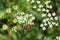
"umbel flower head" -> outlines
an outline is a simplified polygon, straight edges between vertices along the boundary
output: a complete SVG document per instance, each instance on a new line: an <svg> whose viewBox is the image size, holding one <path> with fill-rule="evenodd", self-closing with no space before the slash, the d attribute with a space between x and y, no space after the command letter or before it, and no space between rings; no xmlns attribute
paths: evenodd
<svg viewBox="0 0 60 40"><path fill-rule="evenodd" d="M58 22L56 21L58 21L58 17L57 17L55 12L53 12L55 11L51 12L53 7L50 0L45 0L45 2L43 2L40 0L31 0L27 1L27 0L26 1L31 3L32 5L32 11L34 8L35 11L40 12L42 12L40 14L42 18L42 24L41 22L40 27L43 29L41 30L46 30L46 28L47 26L51 28L55 26L58 26Z"/></svg>
<svg viewBox="0 0 60 40"><path fill-rule="evenodd" d="M17 23L21 24L30 24L35 18L32 14L28 14L24 12L17 12L17 13L13 21L15 23L19 22Z"/></svg>
<svg viewBox="0 0 60 40"><path fill-rule="evenodd" d="M7 19L8 21L11 21L12 23L14 23L14 24L22 24L23 25L25 24L25 27L26 25L30 25L34 19L35 20L35 18L32 13L26 13L24 11L21 11L19 10L19 6L15 5L10 8L6 8L4 11L0 11L1 13L0 13L0 19L3 18ZM8 28L7 24L2 26L2 28L3 30L7 30ZM17 26L14 27L12 27L12 30L15 30L15 32L17 32ZM8 19L8 18L11 18L11 19ZM7 16L5 17L5 16ZM11 20L12 19L12 20Z"/></svg>

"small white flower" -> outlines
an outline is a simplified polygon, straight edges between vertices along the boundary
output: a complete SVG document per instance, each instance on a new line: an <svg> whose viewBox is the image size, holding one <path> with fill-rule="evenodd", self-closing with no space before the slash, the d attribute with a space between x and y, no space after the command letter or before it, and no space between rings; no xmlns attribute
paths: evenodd
<svg viewBox="0 0 60 40"><path fill-rule="evenodd" d="M31 20L34 20L36 18L34 17L33 16Z"/></svg>
<svg viewBox="0 0 60 40"><path fill-rule="evenodd" d="M18 6L16 5L12 7L14 8L12 9L17 10L18 8Z"/></svg>
<svg viewBox="0 0 60 40"><path fill-rule="evenodd" d="M55 25L55 22L52 22L52 25Z"/></svg>
<svg viewBox="0 0 60 40"><path fill-rule="evenodd" d="M50 24L52 23L48 21L49 26Z"/></svg>
<svg viewBox="0 0 60 40"><path fill-rule="evenodd" d="M15 17L18 19L20 19L20 17L18 16Z"/></svg>
<svg viewBox="0 0 60 40"><path fill-rule="evenodd" d="M59 40L60 40L60 36L59 35Z"/></svg>
<svg viewBox="0 0 60 40"><path fill-rule="evenodd" d="M54 24L57 26L58 26L58 23Z"/></svg>
<svg viewBox="0 0 60 40"><path fill-rule="evenodd" d="M33 15L32 14L28 15L32 17Z"/></svg>
<svg viewBox="0 0 60 40"><path fill-rule="evenodd" d="M28 22L32 22L31 18Z"/></svg>
<svg viewBox="0 0 60 40"><path fill-rule="evenodd" d="M53 11L52 16L55 16L57 14L54 12Z"/></svg>
<svg viewBox="0 0 60 40"><path fill-rule="evenodd" d="M13 31L17 32L17 26L16 26L12 28L12 32Z"/></svg>
<svg viewBox="0 0 60 40"><path fill-rule="evenodd" d="M40 1L37 1L37 4L40 4Z"/></svg>
<svg viewBox="0 0 60 40"><path fill-rule="evenodd" d="M46 21L50 20L48 19L50 18L46 18Z"/></svg>
<svg viewBox="0 0 60 40"><path fill-rule="evenodd" d="M22 12L21 11L21 15L24 15L26 13Z"/></svg>
<svg viewBox="0 0 60 40"><path fill-rule="evenodd" d="M25 23L24 19L22 22L23 23Z"/></svg>
<svg viewBox="0 0 60 40"><path fill-rule="evenodd" d="M29 24L32 22L28 21L28 25Z"/></svg>
<svg viewBox="0 0 60 40"><path fill-rule="evenodd" d="M2 18L5 14L6 13L0 12L0 18Z"/></svg>
<svg viewBox="0 0 60 40"><path fill-rule="evenodd" d="M53 20L53 17L50 17L50 20Z"/></svg>
<svg viewBox="0 0 60 40"><path fill-rule="evenodd" d="M41 23L40 27L44 27L43 23L42 25Z"/></svg>
<svg viewBox="0 0 60 40"><path fill-rule="evenodd" d="M49 5L46 5L47 8L49 8Z"/></svg>
<svg viewBox="0 0 60 40"><path fill-rule="evenodd" d="M46 11L47 10L43 8L42 11Z"/></svg>
<svg viewBox="0 0 60 40"><path fill-rule="evenodd" d="M46 5L47 8L52 9L53 8L52 5L48 6L50 5Z"/></svg>
<svg viewBox="0 0 60 40"><path fill-rule="evenodd" d="M33 8L37 8L35 4L33 7Z"/></svg>
<svg viewBox="0 0 60 40"><path fill-rule="evenodd" d="M56 38L57 39L59 39L58 35Z"/></svg>
<svg viewBox="0 0 60 40"><path fill-rule="evenodd" d="M38 8L37 11L41 11L42 10Z"/></svg>
<svg viewBox="0 0 60 40"><path fill-rule="evenodd" d="M46 27L43 27L42 30L46 30Z"/></svg>
<svg viewBox="0 0 60 40"><path fill-rule="evenodd" d="M26 2L29 2L31 0L26 0Z"/></svg>
<svg viewBox="0 0 60 40"><path fill-rule="evenodd" d="M48 21L45 19L43 19L44 24L46 22Z"/></svg>
<svg viewBox="0 0 60 40"><path fill-rule="evenodd" d="M46 1L45 4L47 5L52 1L48 0L50 1Z"/></svg>
<svg viewBox="0 0 60 40"><path fill-rule="evenodd" d="M38 7L41 8L44 6L40 4Z"/></svg>
<svg viewBox="0 0 60 40"><path fill-rule="evenodd" d="M17 19L14 19L13 22L16 23L17 21Z"/></svg>
<svg viewBox="0 0 60 40"><path fill-rule="evenodd" d="M51 17L51 15L52 14L48 13L48 17Z"/></svg>
<svg viewBox="0 0 60 40"><path fill-rule="evenodd" d="M6 9L6 13L11 13L11 8L7 8L9 9Z"/></svg>
<svg viewBox="0 0 60 40"><path fill-rule="evenodd" d="M47 8L46 12L48 13L49 11Z"/></svg>
<svg viewBox="0 0 60 40"><path fill-rule="evenodd" d="M52 28L53 26L54 25L50 24L49 27Z"/></svg>
<svg viewBox="0 0 60 40"><path fill-rule="evenodd" d="M24 21L27 21L27 18L24 18Z"/></svg>
<svg viewBox="0 0 60 40"><path fill-rule="evenodd" d="M3 30L7 30L8 28L8 26L4 24L2 27Z"/></svg>
<svg viewBox="0 0 60 40"><path fill-rule="evenodd" d="M27 19L29 15L27 14L25 16Z"/></svg>
<svg viewBox="0 0 60 40"><path fill-rule="evenodd" d="M31 22L30 25L34 25L34 22Z"/></svg>
<svg viewBox="0 0 60 40"><path fill-rule="evenodd" d="M52 5L50 5L49 8L52 9Z"/></svg>
<svg viewBox="0 0 60 40"><path fill-rule="evenodd" d="M31 3L34 3L35 1L36 0L32 0Z"/></svg>
<svg viewBox="0 0 60 40"><path fill-rule="evenodd" d="M42 17L46 17L46 14L42 14Z"/></svg>
<svg viewBox="0 0 60 40"><path fill-rule="evenodd" d="M56 20L58 20L58 17L53 18Z"/></svg>
<svg viewBox="0 0 60 40"><path fill-rule="evenodd" d="M47 23L44 23L45 26L47 26Z"/></svg>

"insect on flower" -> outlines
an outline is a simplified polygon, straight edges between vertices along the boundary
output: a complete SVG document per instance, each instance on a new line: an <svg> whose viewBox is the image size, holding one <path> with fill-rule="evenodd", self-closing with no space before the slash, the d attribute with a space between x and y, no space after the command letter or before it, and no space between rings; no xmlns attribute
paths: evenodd
<svg viewBox="0 0 60 40"><path fill-rule="evenodd" d="M30 23L27 27L28 31L30 31L32 28L34 24L34 22Z"/></svg>

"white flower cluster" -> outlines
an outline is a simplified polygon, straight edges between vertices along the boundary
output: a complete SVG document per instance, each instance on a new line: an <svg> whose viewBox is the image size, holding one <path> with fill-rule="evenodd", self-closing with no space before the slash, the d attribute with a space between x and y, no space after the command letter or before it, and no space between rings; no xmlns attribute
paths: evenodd
<svg viewBox="0 0 60 40"><path fill-rule="evenodd" d="M47 1L45 2L46 6L46 8L50 8L48 9L46 10L47 9L42 9L42 12L46 11L45 12L47 13L42 13L42 19L43 17L42 22L40 25L40 28L41 26L42 30L46 30L46 26L50 27L51 28L54 26L58 26L58 23L54 21L57 21L58 19L58 17L57 17L55 12L50 13L49 11L51 10L48 10L53 8L52 7L51 5L51 7L47 7L48 6L47 2L48 3L52 1Z"/></svg>
<svg viewBox="0 0 60 40"><path fill-rule="evenodd" d="M32 5L33 3L33 9L35 9L39 12L40 11L44 11L49 12L49 10L47 8L52 9L52 5L49 5L51 1L49 0L44 3L44 4L39 0L26 0L26 1L31 3ZM46 5L46 8L43 8L45 7Z"/></svg>
<svg viewBox="0 0 60 40"><path fill-rule="evenodd" d="M8 8L6 9L6 13L12 13L12 9L17 11L18 10L18 6L17 5L13 5L15 6L12 6L12 8Z"/></svg>
<svg viewBox="0 0 60 40"><path fill-rule="evenodd" d="M60 40L60 36L56 36L56 39L59 40Z"/></svg>
<svg viewBox="0 0 60 40"><path fill-rule="evenodd" d="M58 17L57 17L55 12L50 12L53 7L51 4L51 1L49 0L45 0L44 4L42 1L38 0L26 0L26 1L31 3L32 5L33 3L33 7L32 8L39 12L42 12L41 17L42 15L42 24L41 22L40 27L43 29L41 30L46 30L46 26L48 26L52 28L54 26L58 26L58 23L54 21L57 21L58 19Z"/></svg>
<svg viewBox="0 0 60 40"><path fill-rule="evenodd" d="M12 29L12 31L17 32L17 26L14 26Z"/></svg>
<svg viewBox="0 0 60 40"><path fill-rule="evenodd" d="M31 14L27 14L24 12L17 12L17 14L13 21L15 24L17 22L21 24L29 24L36 18Z"/></svg>

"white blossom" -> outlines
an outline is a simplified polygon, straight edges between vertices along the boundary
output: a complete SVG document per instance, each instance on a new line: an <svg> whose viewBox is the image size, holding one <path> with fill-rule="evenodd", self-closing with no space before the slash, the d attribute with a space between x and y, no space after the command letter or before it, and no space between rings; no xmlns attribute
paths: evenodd
<svg viewBox="0 0 60 40"><path fill-rule="evenodd" d="M14 19L13 22L16 23L17 21L17 19Z"/></svg>
<svg viewBox="0 0 60 40"><path fill-rule="evenodd" d="M46 27L43 27L42 30L46 30Z"/></svg>
<svg viewBox="0 0 60 40"><path fill-rule="evenodd" d="M49 20L48 22L49 26L51 23Z"/></svg>
<svg viewBox="0 0 60 40"><path fill-rule="evenodd" d="M56 13L54 12L53 11L52 16L56 16Z"/></svg>
<svg viewBox="0 0 60 40"><path fill-rule="evenodd" d="M7 30L8 28L8 26L4 24L3 24L2 28L3 30Z"/></svg>
<svg viewBox="0 0 60 40"><path fill-rule="evenodd" d="M52 21L52 25L55 25L57 23L53 22Z"/></svg>
<svg viewBox="0 0 60 40"><path fill-rule="evenodd" d="M60 36L56 36L56 39L59 40L60 40Z"/></svg>
<svg viewBox="0 0 60 40"><path fill-rule="evenodd" d="M46 5L47 8L49 8L49 5Z"/></svg>
<svg viewBox="0 0 60 40"><path fill-rule="evenodd" d="M52 28L53 26L54 25L50 24L49 27Z"/></svg>
<svg viewBox="0 0 60 40"><path fill-rule="evenodd" d="M12 31L17 32L17 26L14 26L12 29Z"/></svg>
<svg viewBox="0 0 60 40"><path fill-rule="evenodd" d="M1 18L6 14L4 12L0 12L0 18Z"/></svg>
<svg viewBox="0 0 60 40"><path fill-rule="evenodd" d="M18 6L16 5L14 6L13 7L14 10L18 10Z"/></svg>
<svg viewBox="0 0 60 40"><path fill-rule="evenodd" d="M42 11L46 11L45 7L44 9L43 7Z"/></svg>
<svg viewBox="0 0 60 40"><path fill-rule="evenodd" d="M28 15L32 17L33 15L32 14Z"/></svg>
<svg viewBox="0 0 60 40"><path fill-rule="evenodd" d="M28 24L33 25L35 24L32 22Z"/></svg>
<svg viewBox="0 0 60 40"><path fill-rule="evenodd" d="M37 1L37 4L40 4L40 1Z"/></svg>
<svg viewBox="0 0 60 40"><path fill-rule="evenodd" d="M6 11L6 13L11 13L11 8L7 8Z"/></svg>
<svg viewBox="0 0 60 40"><path fill-rule="evenodd" d="M46 14L42 14L42 17L46 17Z"/></svg>
<svg viewBox="0 0 60 40"><path fill-rule="evenodd" d="M40 5L37 6L40 8L42 8L44 6L40 4Z"/></svg>
<svg viewBox="0 0 60 40"><path fill-rule="evenodd" d="M36 18L34 17L33 16L31 20L34 20Z"/></svg>
<svg viewBox="0 0 60 40"><path fill-rule="evenodd" d="M46 22L48 21L45 19L43 19L44 24Z"/></svg>
<svg viewBox="0 0 60 40"><path fill-rule="evenodd" d="M16 14L15 19L13 21L14 23L18 22L19 24L23 24L27 23L28 24L32 22L32 21L36 19L35 18L32 14L28 14L24 12L19 12L19 14Z"/></svg>
<svg viewBox="0 0 60 40"><path fill-rule="evenodd" d="M34 4L33 8L37 8L36 4L35 6Z"/></svg>
<svg viewBox="0 0 60 40"><path fill-rule="evenodd" d="M47 5L52 1L49 0L44 3Z"/></svg>
<svg viewBox="0 0 60 40"><path fill-rule="evenodd" d="M44 27L44 24L40 24L40 27Z"/></svg>
<svg viewBox="0 0 60 40"><path fill-rule="evenodd" d="M53 20L53 17L50 17L50 20Z"/></svg>
<svg viewBox="0 0 60 40"><path fill-rule="evenodd" d="M56 17L54 17L55 20L59 20L58 19L57 15Z"/></svg>
<svg viewBox="0 0 60 40"><path fill-rule="evenodd" d="M47 8L52 9L53 8L52 5L48 6L50 5L46 5Z"/></svg>
<svg viewBox="0 0 60 40"><path fill-rule="evenodd" d="M21 11L21 15L24 15L26 13L22 12Z"/></svg>
<svg viewBox="0 0 60 40"><path fill-rule="evenodd" d="M40 7L39 9L38 7L37 11L41 11Z"/></svg>
<svg viewBox="0 0 60 40"><path fill-rule="evenodd" d="M44 23L45 26L47 26L47 23Z"/></svg>
<svg viewBox="0 0 60 40"><path fill-rule="evenodd" d="M51 15L52 14L48 13L48 17L51 17Z"/></svg>
<svg viewBox="0 0 60 40"><path fill-rule="evenodd" d="M57 26L58 26L58 23L54 24Z"/></svg>
<svg viewBox="0 0 60 40"><path fill-rule="evenodd" d="M31 3L34 3L35 1L36 0L31 0Z"/></svg>
<svg viewBox="0 0 60 40"><path fill-rule="evenodd" d="M29 2L31 0L26 0L26 2Z"/></svg>
<svg viewBox="0 0 60 40"><path fill-rule="evenodd" d="M49 7L51 10L53 8L51 4Z"/></svg>
<svg viewBox="0 0 60 40"><path fill-rule="evenodd" d="M46 18L46 21L49 21L49 18Z"/></svg>
<svg viewBox="0 0 60 40"><path fill-rule="evenodd" d="M49 11L47 8L46 10L47 14Z"/></svg>

